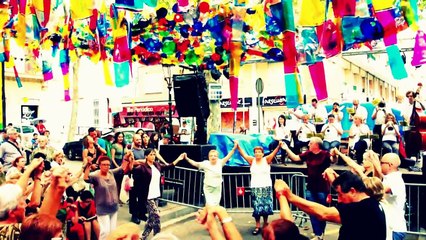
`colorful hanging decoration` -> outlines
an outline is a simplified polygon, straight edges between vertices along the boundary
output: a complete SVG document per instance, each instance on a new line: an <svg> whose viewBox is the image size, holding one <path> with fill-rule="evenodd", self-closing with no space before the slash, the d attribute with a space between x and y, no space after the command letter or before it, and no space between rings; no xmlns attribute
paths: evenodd
<svg viewBox="0 0 426 240"><path fill-rule="evenodd" d="M419 66L426 63L426 36L424 32L422 31L418 31L415 38L415 43L413 51L413 57L411 63L412 66Z"/></svg>
<svg viewBox="0 0 426 240"><path fill-rule="evenodd" d="M313 64L308 66L312 80L318 101L326 100L328 97L327 85L326 81L324 65L322 61Z"/></svg>

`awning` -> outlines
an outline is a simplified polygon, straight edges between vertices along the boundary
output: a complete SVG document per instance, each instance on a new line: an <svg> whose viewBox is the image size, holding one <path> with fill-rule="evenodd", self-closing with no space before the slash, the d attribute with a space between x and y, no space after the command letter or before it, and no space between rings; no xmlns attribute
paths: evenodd
<svg viewBox="0 0 426 240"><path fill-rule="evenodd" d="M155 105L153 106L147 105L145 106L125 106L120 114L123 117L168 117L169 115L169 105ZM172 112L172 117L178 117L175 104L171 106Z"/></svg>

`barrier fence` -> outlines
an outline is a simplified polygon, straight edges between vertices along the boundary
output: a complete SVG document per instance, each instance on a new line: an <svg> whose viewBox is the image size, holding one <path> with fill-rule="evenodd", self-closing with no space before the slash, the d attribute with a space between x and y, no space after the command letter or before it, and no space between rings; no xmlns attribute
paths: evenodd
<svg viewBox="0 0 426 240"><path fill-rule="evenodd" d="M162 199L168 201L199 208L204 206L203 184L204 172L194 169L175 167L175 168L165 172ZM224 173L223 176L221 206L225 207L229 212L235 212L252 213L252 209L250 183L250 173ZM417 184L407 183L406 186L407 199L406 204L406 216L408 232L412 234L422 235L426 234L421 232L422 223L425 224L425 216L419 215L426 212L426 184ZM277 179L282 179L288 183L293 193L305 199L306 181L307 176L300 172L274 172L270 174L273 183ZM305 225L309 219L308 215L294 206L290 206L296 222L299 226ZM274 211L279 212L279 205L278 200L274 198ZM334 203L337 201L336 196L332 194Z"/></svg>

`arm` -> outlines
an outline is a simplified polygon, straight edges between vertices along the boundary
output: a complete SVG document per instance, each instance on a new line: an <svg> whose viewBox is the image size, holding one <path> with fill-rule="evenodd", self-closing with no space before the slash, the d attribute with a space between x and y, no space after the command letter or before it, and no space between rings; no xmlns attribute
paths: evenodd
<svg viewBox="0 0 426 240"><path fill-rule="evenodd" d="M293 222L294 221L292 215L291 208L290 210L289 204L287 198L279 191L283 189L282 184L284 181L280 179L278 179L275 181L274 188L276 192L276 195L279 202L280 208L280 218L283 219ZM278 191L276 190L279 189Z"/></svg>
<svg viewBox="0 0 426 240"><path fill-rule="evenodd" d="M355 161L348 156L342 153L336 148L334 148L334 152L344 160L350 168L354 169L357 174L362 178L368 177L364 174L364 167L355 162Z"/></svg>
<svg viewBox="0 0 426 240"><path fill-rule="evenodd" d="M156 156L163 164L168 165L168 164L160 154L158 150L154 149L156 154Z"/></svg>
<svg viewBox="0 0 426 240"><path fill-rule="evenodd" d="M207 207L198 211L197 215L197 219L196 220L201 224L205 226L212 240L225 240L225 238L221 233L217 225L216 220L214 215L212 211L208 212Z"/></svg>
<svg viewBox="0 0 426 240"><path fill-rule="evenodd" d="M31 161L31 162L25 170L24 172L19 179L16 184L21 187L23 193L25 193L31 173L37 169L41 169L41 172L44 167L43 160L42 158L38 158Z"/></svg>
<svg viewBox="0 0 426 240"><path fill-rule="evenodd" d="M375 120L377 115L377 110L378 112L377 108L378 107L376 107L373 112L372 117L373 120Z"/></svg>
<svg viewBox="0 0 426 240"><path fill-rule="evenodd" d="M293 153L291 149L290 149L286 143L283 143L282 145L282 149L286 151L289 157L292 161L301 161L301 160L300 156Z"/></svg>
<svg viewBox="0 0 426 240"><path fill-rule="evenodd" d="M181 153L183 154L180 154L176 160L171 163L175 166L180 162L180 161L184 159L186 154L185 153Z"/></svg>
<svg viewBox="0 0 426 240"><path fill-rule="evenodd" d="M106 150L103 148L97 143L95 143L95 146L96 150L100 151L102 154L107 154Z"/></svg>
<svg viewBox="0 0 426 240"><path fill-rule="evenodd" d="M43 173L43 170L39 168L36 168L36 170L34 170L34 179L33 184L32 193L30 201L28 205L30 207L36 207L40 206L42 193L43 189L41 182L41 178Z"/></svg>
<svg viewBox="0 0 426 240"><path fill-rule="evenodd" d="M235 150L238 146L238 142L236 141L234 141L234 146L231 150L222 160L222 165L223 167L235 152Z"/></svg>
<svg viewBox="0 0 426 240"><path fill-rule="evenodd" d="M255 157L248 156L240 146L237 141L235 141L237 145L237 148L242 157L251 165L254 158Z"/></svg>
<svg viewBox="0 0 426 240"><path fill-rule="evenodd" d="M214 214L219 220L222 224L222 229L224 233L227 240L241 240L243 239L241 235L235 225L232 221L232 219L224 208L220 206L217 206L213 208Z"/></svg>
<svg viewBox="0 0 426 240"><path fill-rule="evenodd" d="M322 174L323 177L329 184L331 186L335 179L339 176L335 171L335 170L329 167L330 168L325 169L323 173Z"/></svg>
<svg viewBox="0 0 426 240"><path fill-rule="evenodd" d="M184 153L184 157L188 163L197 168L197 170L200 166L200 163L193 160L188 157L186 153Z"/></svg>
<svg viewBox="0 0 426 240"><path fill-rule="evenodd" d="M68 172L64 167L58 167L53 169L52 176L52 181L50 186L47 190L39 212L53 216L56 216L58 210L60 205L63 194L68 185L65 180L66 176Z"/></svg>
<svg viewBox="0 0 426 240"><path fill-rule="evenodd" d="M279 189L275 189L280 192L286 197L289 202L308 214L308 215L312 215L316 217L320 220L330 221L337 223L341 223L340 215L338 211L335 207L327 207L321 204L315 202L309 201L294 194L291 191L287 184L283 181Z"/></svg>
<svg viewBox="0 0 426 240"><path fill-rule="evenodd" d="M278 151L281 147L283 145L282 141L279 141L279 143L276 148L275 148L273 152L266 156L267 163L270 164L271 164L271 163L273 159L276 155Z"/></svg>

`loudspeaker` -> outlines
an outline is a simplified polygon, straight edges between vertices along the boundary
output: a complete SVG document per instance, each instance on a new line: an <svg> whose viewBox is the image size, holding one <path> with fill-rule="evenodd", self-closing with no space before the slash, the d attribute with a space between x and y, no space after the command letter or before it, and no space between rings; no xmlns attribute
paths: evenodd
<svg viewBox="0 0 426 240"><path fill-rule="evenodd" d="M173 75L174 87L174 94L176 105L177 110L180 117L200 117L204 119L207 119L210 113L207 91L205 76L201 73L191 74Z"/></svg>
<svg viewBox="0 0 426 240"><path fill-rule="evenodd" d="M171 144L167 145L160 145L160 153L163 158L169 163L173 162L180 154L184 152L187 153L187 156L195 161L200 162L208 159L208 154L210 150L215 150L217 146L213 145L203 144L205 145L194 144L190 145L186 144ZM191 165L185 161L181 161L178 165L184 167L190 167Z"/></svg>

